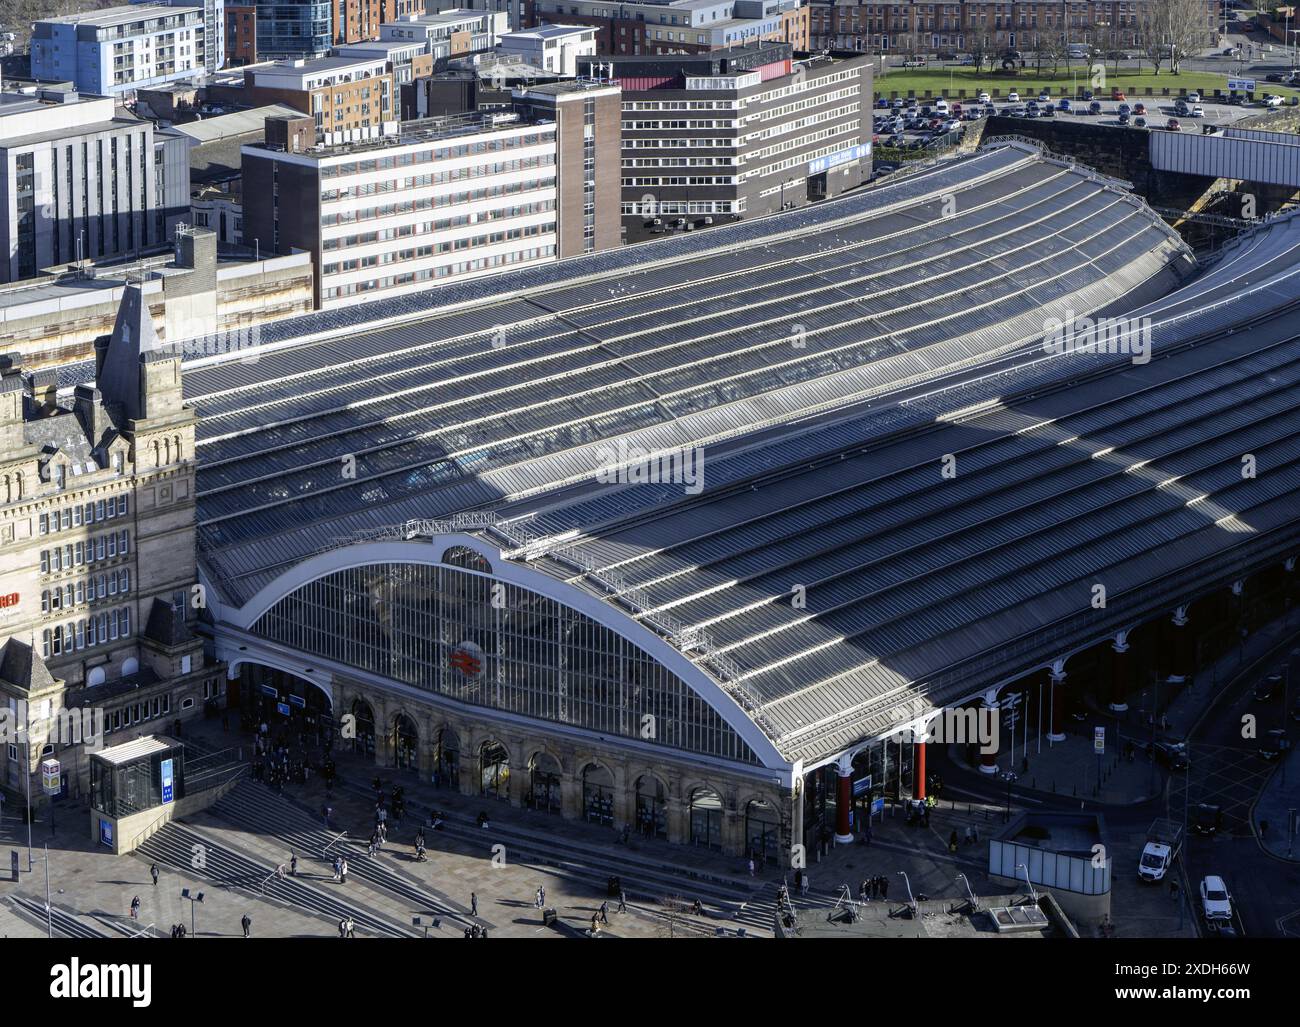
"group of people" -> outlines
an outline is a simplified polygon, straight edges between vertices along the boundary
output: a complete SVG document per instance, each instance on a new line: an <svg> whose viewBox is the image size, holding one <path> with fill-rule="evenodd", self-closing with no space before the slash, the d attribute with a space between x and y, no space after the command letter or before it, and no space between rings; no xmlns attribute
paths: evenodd
<svg viewBox="0 0 1300 1027"><path fill-rule="evenodd" d="M338 921L339 938L351 938L355 937L355 923L350 914Z"/></svg>
<svg viewBox="0 0 1300 1027"><path fill-rule="evenodd" d="M170 930L170 938L182 938L186 937L188 932L183 923L173 924Z"/></svg>
<svg viewBox="0 0 1300 1027"><path fill-rule="evenodd" d="M349 868L346 858L340 856L336 856L333 863L334 879L345 885Z"/></svg>
<svg viewBox="0 0 1300 1027"><path fill-rule="evenodd" d="M859 889L859 901L868 902L876 899L887 900L889 883L887 875L877 875L861 881Z"/></svg>

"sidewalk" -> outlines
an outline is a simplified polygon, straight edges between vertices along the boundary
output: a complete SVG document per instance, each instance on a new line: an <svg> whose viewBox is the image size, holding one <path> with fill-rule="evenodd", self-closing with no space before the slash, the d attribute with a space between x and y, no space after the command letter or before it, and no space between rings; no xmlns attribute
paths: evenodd
<svg viewBox="0 0 1300 1027"><path fill-rule="evenodd" d="M1260 795L1252 815L1254 830L1262 845L1271 855L1300 863L1300 836L1292 841L1287 837L1290 809L1300 810L1300 746L1292 749L1278 765ZM1267 833L1261 831L1261 822L1267 822Z"/></svg>
<svg viewBox="0 0 1300 1027"><path fill-rule="evenodd" d="M1288 628L1283 618L1260 628L1241 645L1232 647L1214 663L1202 669L1189 684L1162 683L1153 697L1148 688L1133 693L1129 699L1130 710L1122 714L1091 707L1085 721L1066 721L1067 739L1051 744L1044 733L1040 743L1032 732L1028 741L1028 770L1024 766L1023 735L1017 734L1013 761L1010 749L997 757L998 775L987 775L989 781L1003 781L1002 774L1010 768L1019 776L1014 785L1017 791L1028 790L1116 806L1140 804L1161 794L1167 771L1157 765L1153 776L1151 759L1144 750L1151 740L1172 743L1185 741L1213 700L1243 667L1247 667L1300 627L1300 617ZM965 760L964 746L949 746L948 756L956 766L987 777ZM1100 786L1097 756L1093 748L1093 727L1104 725L1106 750L1100 761ZM1131 741L1136 749L1132 763L1124 757L1126 743ZM1274 824L1285 825L1285 818L1264 817ZM1152 731L1150 716L1164 721ZM1290 776L1300 781L1300 767ZM1297 805L1294 791L1289 805ZM1152 699L1158 699L1158 705L1152 710Z"/></svg>

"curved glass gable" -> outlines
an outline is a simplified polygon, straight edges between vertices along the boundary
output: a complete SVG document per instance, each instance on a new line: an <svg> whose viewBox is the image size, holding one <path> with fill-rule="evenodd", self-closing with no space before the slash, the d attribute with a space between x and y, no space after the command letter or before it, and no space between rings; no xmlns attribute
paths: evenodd
<svg viewBox="0 0 1300 1027"><path fill-rule="evenodd" d="M273 605L253 626L258 635L335 662L381 675L427 691L478 705L731 760L758 764L751 749L707 702L644 651L605 626L555 600L511 584L446 565L387 563L339 570L307 583Z"/></svg>

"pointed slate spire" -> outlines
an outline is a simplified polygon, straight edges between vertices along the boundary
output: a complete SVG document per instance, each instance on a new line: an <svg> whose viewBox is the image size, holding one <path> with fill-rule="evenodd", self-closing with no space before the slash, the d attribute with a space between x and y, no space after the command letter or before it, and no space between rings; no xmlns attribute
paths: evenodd
<svg viewBox="0 0 1300 1027"><path fill-rule="evenodd" d="M115 324L99 371L97 385L106 403L120 405L126 418L141 419L146 415L141 380L141 356L161 348L140 284L128 283L125 288Z"/></svg>

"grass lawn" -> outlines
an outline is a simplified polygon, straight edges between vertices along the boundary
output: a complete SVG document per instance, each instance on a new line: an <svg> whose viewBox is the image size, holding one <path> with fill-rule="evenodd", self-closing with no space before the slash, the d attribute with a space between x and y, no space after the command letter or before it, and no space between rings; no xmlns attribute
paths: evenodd
<svg viewBox="0 0 1300 1027"><path fill-rule="evenodd" d="M1090 74L1077 62L1072 68L1060 67L1054 78L1049 65L1040 74L1032 65L1015 73L985 70L980 73L969 67L910 69L890 69L875 78L875 94L889 96L893 91L905 96L910 92L923 97L927 90L934 96L956 96L963 88L970 97L982 90L999 90L1003 97L1011 89L1017 89L1023 96L1046 88L1054 95L1076 95L1080 90L1092 88ZM1124 67L1117 74L1107 65L1103 89L1095 89L1099 94L1117 86L1130 95L1145 96L1145 89L1149 86L1158 97L1166 87L1174 97L1183 91L1198 91L1212 94L1215 88L1227 92L1227 75L1186 71L1175 76L1166 70L1157 76L1148 69L1140 72ZM1268 91L1288 98L1298 91L1277 83L1265 83L1260 76L1257 80L1256 96Z"/></svg>

